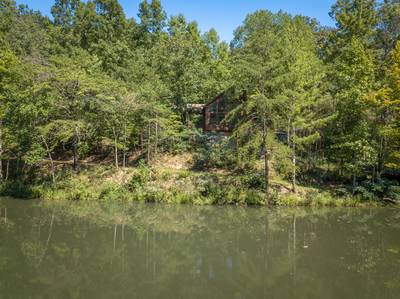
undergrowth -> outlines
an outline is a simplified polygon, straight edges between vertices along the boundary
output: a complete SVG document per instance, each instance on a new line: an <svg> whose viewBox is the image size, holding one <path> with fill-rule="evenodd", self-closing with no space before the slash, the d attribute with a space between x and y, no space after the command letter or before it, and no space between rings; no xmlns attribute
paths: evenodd
<svg viewBox="0 0 400 299"><path fill-rule="evenodd" d="M165 169L161 168L153 169L141 163L138 167L117 171L111 167L97 167L93 169L84 171L77 175L67 175L53 185L46 181L33 184L20 181L7 182L0 185L0 195L21 198L38 198L50 201L58 201L62 200L73 201L134 201L160 203L189 204L200 205L264 205L271 204L281 206L314 206L351 207L363 205L376 205L380 203L372 198L366 199L360 195L352 196L347 193L342 196L338 196L333 192L324 192L311 188L299 188L299 193L282 192L283 181L272 182L272 189L269 196L265 196L262 186L262 177L258 176L221 173L201 172L186 170Z"/></svg>

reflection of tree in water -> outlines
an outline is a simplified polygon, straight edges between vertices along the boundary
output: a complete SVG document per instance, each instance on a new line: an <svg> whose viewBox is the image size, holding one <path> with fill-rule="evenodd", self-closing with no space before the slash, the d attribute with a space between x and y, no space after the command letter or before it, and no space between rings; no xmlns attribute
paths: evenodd
<svg viewBox="0 0 400 299"><path fill-rule="evenodd" d="M38 297L77 298L257 298L353 298L357 297L370 298L396 298L399 293L399 255L396 251L400 248L399 227L393 226L400 214L398 210L387 210L275 209L271 210L218 207L169 206L157 205L123 205L119 203L62 203L27 209L26 215L16 218L13 231L0 229L9 242L7 246L0 245L1 277L5 277L6 273L19 273L15 277L7 279L8 284L0 284L0 293L23 292L14 286L23 282L29 290L35 289Z"/></svg>

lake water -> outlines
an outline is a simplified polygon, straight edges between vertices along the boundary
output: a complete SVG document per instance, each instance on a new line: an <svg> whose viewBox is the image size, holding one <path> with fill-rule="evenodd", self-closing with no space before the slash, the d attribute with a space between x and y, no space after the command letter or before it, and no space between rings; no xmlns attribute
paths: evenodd
<svg viewBox="0 0 400 299"><path fill-rule="evenodd" d="M279 299L294 298L313 299L400 298L400 209L391 208L371 209L288 209L174 206L110 203L101 205L92 203L60 203L56 204L0 199L0 298L172 298L275 298Z"/></svg>

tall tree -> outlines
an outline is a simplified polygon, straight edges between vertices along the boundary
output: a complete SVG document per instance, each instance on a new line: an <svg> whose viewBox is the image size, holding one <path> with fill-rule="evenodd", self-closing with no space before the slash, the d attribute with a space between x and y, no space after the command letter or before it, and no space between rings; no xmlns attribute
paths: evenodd
<svg viewBox="0 0 400 299"><path fill-rule="evenodd" d="M10 85L17 79L16 76L17 74L12 69L18 64L18 60L14 53L8 50L0 49L0 181L2 181L4 177L3 174L3 164L4 154L9 150L6 145L7 133L8 129L7 127L6 116L8 113L10 97L12 96L12 88Z"/></svg>
<svg viewBox="0 0 400 299"><path fill-rule="evenodd" d="M140 23L143 31L151 33L160 33L164 29L166 20L166 14L159 0L153 0L149 4L147 0L143 0L139 5L139 11L138 16L141 22Z"/></svg>
<svg viewBox="0 0 400 299"><path fill-rule="evenodd" d="M397 42L396 46L390 53L386 62L384 81L383 87L376 92L372 93L368 98L372 106L371 110L373 114L374 123L377 128L378 158L376 167L378 179L380 178L383 171L386 169L398 170L400 167L400 157L399 153L400 145L400 74L400 42Z"/></svg>
<svg viewBox="0 0 400 299"><path fill-rule="evenodd" d="M378 48L382 50L384 58L393 50L396 44L400 37L400 0L384 0L380 6L378 12L378 19L377 38Z"/></svg>
<svg viewBox="0 0 400 299"><path fill-rule="evenodd" d="M333 96L337 99L337 117L335 121L331 143L331 156L336 158L337 162L353 176L353 190L355 190L357 179L361 172L372 165L376 159L376 145L373 141L371 127L368 116L368 106L365 99L369 93L373 91L376 72L376 54L373 48L372 39L376 22L375 1L367 0L342 0L333 6L331 14L337 21L337 33L331 46L336 48L330 58L333 71L330 75L333 80L332 89Z"/></svg>
<svg viewBox="0 0 400 299"><path fill-rule="evenodd" d="M317 55L317 43L312 28L303 17L295 17L291 24L286 25L282 33L286 42L287 55L285 63L288 70L286 74L279 79L287 81L281 95L285 98L285 110L286 119L284 123L287 128L288 144L292 151L292 190L296 193L298 160L298 153L306 153L307 146L313 145L317 143L321 137L320 130L326 123L329 118L320 108L324 103L327 98L323 96L323 81L325 74L320 60Z"/></svg>
<svg viewBox="0 0 400 299"><path fill-rule="evenodd" d="M246 91L250 98L241 105L239 109L242 113L239 118L239 125L235 133L243 136L245 143L241 145L248 148L250 144L257 151L257 147L261 147L265 157L264 168L266 185L268 181L268 152L267 143L269 139L267 131L272 131L275 136L275 130L282 129L287 130L287 144L292 150L292 174L293 192L296 188L297 153L302 151L301 145L316 142L320 136L316 130L324 122L320 119L326 116L310 112L319 102L315 100L319 95L319 86L323 76L323 72L320 61L317 57L317 45L312 29L303 17L294 17L281 13L274 15L265 11L260 11L252 15L248 16L243 26L239 27L232 45L234 50L234 59L233 63L237 69L234 75L238 81L236 86ZM247 138L244 136L253 136L255 134L261 137ZM260 140L258 146L256 140Z"/></svg>
<svg viewBox="0 0 400 299"><path fill-rule="evenodd" d="M338 29L337 33L339 37L347 39L354 37L360 38L366 41L374 32L377 21L376 5L376 0L338 0L332 7L330 14L331 17L335 19L337 28Z"/></svg>
<svg viewBox="0 0 400 299"><path fill-rule="evenodd" d="M72 28L75 24L76 11L78 7L80 4L80 0L56 0L54 4L51 9L51 13L52 13L55 25L60 26L64 29L68 29Z"/></svg>

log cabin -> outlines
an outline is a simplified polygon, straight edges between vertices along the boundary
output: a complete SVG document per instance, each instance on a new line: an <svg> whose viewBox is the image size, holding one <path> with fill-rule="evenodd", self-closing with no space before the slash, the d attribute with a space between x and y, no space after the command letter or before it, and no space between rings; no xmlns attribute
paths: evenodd
<svg viewBox="0 0 400 299"><path fill-rule="evenodd" d="M210 102L203 107L203 132L221 132L228 133L232 131L232 129L226 121L226 117L233 108L234 104L233 102L226 93L222 93L215 98Z"/></svg>
<svg viewBox="0 0 400 299"><path fill-rule="evenodd" d="M203 132L208 133L212 132L217 133L229 133L232 131L232 127L228 123L226 120L227 115L230 113L235 106L235 102L232 101L232 97L229 92L225 92L220 94L207 104L187 104L186 111L186 119L187 125L191 128L195 126L199 129L203 129ZM200 120L198 116L201 116Z"/></svg>

